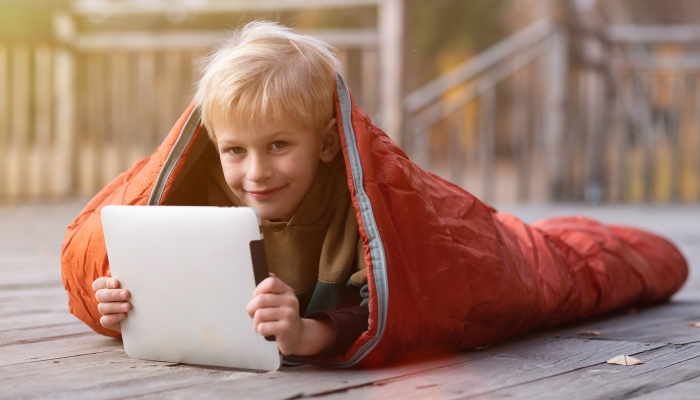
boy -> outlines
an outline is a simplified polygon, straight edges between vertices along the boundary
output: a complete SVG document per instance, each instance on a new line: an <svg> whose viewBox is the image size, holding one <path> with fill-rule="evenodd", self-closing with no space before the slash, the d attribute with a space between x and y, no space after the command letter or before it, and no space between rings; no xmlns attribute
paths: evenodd
<svg viewBox="0 0 700 400"><path fill-rule="evenodd" d="M254 22L247 25L203 63L203 78L198 83L195 101L201 107L203 124L217 148L226 183L240 204L255 208L262 219L271 273L256 289L247 309L254 322L254 330L264 336L274 335L281 352L286 355L309 356L315 355L334 356L342 354L367 327L369 312L365 301L367 293L361 242L348 188L333 104L336 75L341 68L330 47L320 40L295 34L288 29L270 22ZM128 291L111 277L98 277L93 284L103 327L119 331L121 322L131 308Z"/></svg>

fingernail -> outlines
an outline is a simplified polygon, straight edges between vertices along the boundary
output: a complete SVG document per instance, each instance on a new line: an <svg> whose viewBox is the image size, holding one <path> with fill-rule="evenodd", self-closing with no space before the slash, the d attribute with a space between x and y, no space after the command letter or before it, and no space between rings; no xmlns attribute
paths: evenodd
<svg viewBox="0 0 700 400"><path fill-rule="evenodd" d="M113 280L109 282L109 286L113 288L116 288L117 286L115 281Z"/></svg>
<svg viewBox="0 0 700 400"><path fill-rule="evenodd" d="M124 303L126 304L122 304L121 306L121 309L126 311L128 308L128 304Z"/></svg>
<svg viewBox="0 0 700 400"><path fill-rule="evenodd" d="M126 290L125 292L124 290L120 292L120 296L122 299L126 299Z"/></svg>

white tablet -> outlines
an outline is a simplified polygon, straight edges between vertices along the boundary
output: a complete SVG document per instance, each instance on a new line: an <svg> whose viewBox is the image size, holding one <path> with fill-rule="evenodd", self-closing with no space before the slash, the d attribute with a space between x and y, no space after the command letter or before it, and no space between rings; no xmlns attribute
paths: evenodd
<svg viewBox="0 0 700 400"><path fill-rule="evenodd" d="M252 319L247 315L246 306L252 298L256 284L268 275L259 217L252 208L159 206L107 206L102 209L101 216L109 262L112 276L120 281L122 287L130 291L133 308L121 325L124 347L127 355L133 358L259 370L276 370L282 365L276 342L267 340L255 332Z"/></svg>

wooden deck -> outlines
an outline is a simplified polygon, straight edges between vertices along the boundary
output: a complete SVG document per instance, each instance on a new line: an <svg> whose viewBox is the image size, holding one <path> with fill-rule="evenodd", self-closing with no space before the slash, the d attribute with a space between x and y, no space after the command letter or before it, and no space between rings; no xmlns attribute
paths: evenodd
<svg viewBox="0 0 700 400"><path fill-rule="evenodd" d="M527 335L477 351L467 351L418 363L368 370L328 370L309 366L287 367L269 374L137 360L126 357L120 341L96 335L67 311L65 291L61 285L59 263L60 247L65 228L80 210L82 202L0 207L0 398L206 398L295 399L314 397L327 399L396 398L522 398L691 399L700 396L700 329L687 325L691 321L700 321L700 277L700 207L620 207L586 208L570 206L503 208L529 221L548 215L579 213L591 215L604 221L628 223L655 230L673 239L683 249L696 273L670 304L642 310L629 310L605 318ZM606 360L622 353L645 361L643 365L625 367L605 364ZM602 331L599 337L578 336L578 331Z"/></svg>

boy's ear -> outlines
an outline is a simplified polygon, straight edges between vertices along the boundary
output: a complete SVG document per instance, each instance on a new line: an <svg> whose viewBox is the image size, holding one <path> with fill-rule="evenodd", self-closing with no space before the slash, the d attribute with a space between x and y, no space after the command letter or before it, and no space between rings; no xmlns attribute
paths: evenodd
<svg viewBox="0 0 700 400"><path fill-rule="evenodd" d="M322 136L322 147L320 157L321 160L325 162L329 162L333 160L340 149L341 145L337 124L337 121L334 117L327 125L324 132Z"/></svg>

